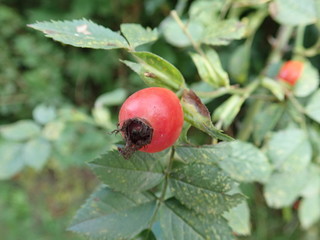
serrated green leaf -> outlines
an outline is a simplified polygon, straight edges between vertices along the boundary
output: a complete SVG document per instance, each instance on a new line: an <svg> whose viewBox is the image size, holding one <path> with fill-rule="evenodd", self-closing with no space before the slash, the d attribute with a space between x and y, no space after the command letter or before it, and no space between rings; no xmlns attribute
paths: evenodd
<svg viewBox="0 0 320 240"><path fill-rule="evenodd" d="M170 185L171 191L178 200L186 206L201 214L210 214L219 215L228 210L234 207L244 200L244 197L240 194L229 195L226 192L232 188L233 181L220 169L217 166L198 163L189 164L177 169L173 170L170 175Z"/></svg>
<svg viewBox="0 0 320 240"><path fill-rule="evenodd" d="M23 159L21 154L23 150L23 144L10 142L6 141L8 142L4 142L0 143L0 180L7 179L8 179L16 174L24 167L25 163Z"/></svg>
<svg viewBox="0 0 320 240"><path fill-rule="evenodd" d="M91 195L84 206L80 209L71 224L68 230L85 235L91 239L108 240L131 239L143 230L147 228L155 210L156 205L156 201L148 198L147 196L141 193L131 194L124 194L110 190L108 187L102 187Z"/></svg>
<svg viewBox="0 0 320 240"><path fill-rule="evenodd" d="M37 170L38 170L42 169L49 157L51 152L51 145L47 140L40 138L30 139L26 144L24 144L22 155L23 161L24 159L25 164Z"/></svg>
<svg viewBox="0 0 320 240"><path fill-rule="evenodd" d="M306 229L310 228L315 223L320 220L320 194L309 197L305 198L304 198L299 206L298 213L299 219L303 228Z"/></svg>
<svg viewBox="0 0 320 240"><path fill-rule="evenodd" d="M215 145L204 147L177 147L176 150L177 154L186 162L200 162L217 164L235 180L243 182L253 182L251 181L265 182L271 174L271 167L265 155L257 148L253 145L249 143L238 141L234 141L226 143L220 143Z"/></svg>
<svg viewBox="0 0 320 240"><path fill-rule="evenodd" d="M161 161L168 157L162 153L154 154L149 154L141 152L136 153L128 160L124 159L117 151L110 151L93 161L89 163L90 166L94 173L98 176L101 181L116 190L127 192L145 191L157 185L164 179L163 168Z"/></svg>
<svg viewBox="0 0 320 240"><path fill-rule="evenodd" d="M311 160L312 156L312 150L311 145L308 139L306 134L303 130L299 129L288 129L279 131L274 134L273 135L268 143L267 154L275 169L282 171L286 171L291 172L300 171L308 166Z"/></svg>
<svg viewBox="0 0 320 240"><path fill-rule="evenodd" d="M245 33L245 27L244 23L237 21L239 20L233 19L228 19L228 20L212 22L205 30L203 36L203 38L201 38L201 42L205 44L217 46L222 45L228 45L231 41L240 39L244 37Z"/></svg>
<svg viewBox="0 0 320 240"><path fill-rule="evenodd" d="M292 205L298 197L307 183L308 179L308 172L305 168L304 170L293 172L277 172L273 173L269 180L266 184L264 190L264 195L268 206L275 208L280 208Z"/></svg>
<svg viewBox="0 0 320 240"><path fill-rule="evenodd" d="M250 214L249 207L247 202L243 202L231 209L223 215L225 217L233 231L239 235L249 235L251 231L250 220Z"/></svg>
<svg viewBox="0 0 320 240"><path fill-rule="evenodd" d="M45 36L53 39L57 41L77 47L100 49L129 48L127 41L118 33L112 31L108 28L98 25L89 20L83 19L78 20L68 21L62 21L40 22L33 24L27 25L30 27L43 32Z"/></svg>
<svg viewBox="0 0 320 240"><path fill-rule="evenodd" d="M191 56L197 68L199 74L202 80L215 87L222 87L229 86L229 79L228 75L224 70L221 65L221 63L218 54L212 49L210 49L206 51L205 56L195 53L191 53Z"/></svg>
<svg viewBox="0 0 320 240"><path fill-rule="evenodd" d="M214 121L218 121L218 120L222 122L224 128L228 128L235 118L239 112L245 100L244 96L234 95L230 97L215 110L213 115L213 119Z"/></svg>
<svg viewBox="0 0 320 240"><path fill-rule="evenodd" d="M34 121L28 120L20 120L20 121L10 124L1 126L0 129L0 134L5 138L9 140L20 141L22 141L27 140L40 134L40 127Z"/></svg>
<svg viewBox="0 0 320 240"><path fill-rule="evenodd" d="M266 77L262 79L261 84L264 88L268 89L279 101L283 101L285 96L284 89L279 82L269 78Z"/></svg>
<svg viewBox="0 0 320 240"><path fill-rule="evenodd" d="M319 85L319 75L318 71L310 62L306 61L304 64L303 72L302 72L301 76L297 82L294 87L294 95L298 97L305 97L309 95L317 89Z"/></svg>
<svg viewBox="0 0 320 240"><path fill-rule="evenodd" d="M137 67L136 65L132 65L136 71L145 82L146 84L150 86L165 87L170 89L174 91L177 91L183 87L184 87L185 83L184 79L182 75L177 68L175 68L172 64L160 57L152 53L148 52L131 52L137 59L141 68Z"/></svg>
<svg viewBox="0 0 320 240"><path fill-rule="evenodd" d="M125 24L121 24L121 31L129 43L129 44L133 49L141 45L155 41L158 37L158 33L157 29L143 28L140 24L126 23Z"/></svg>
<svg viewBox="0 0 320 240"><path fill-rule="evenodd" d="M315 4L315 0L274 0L270 5L269 11L271 15L278 23L286 25L306 25L314 23L317 21L317 14Z"/></svg>
<svg viewBox="0 0 320 240"><path fill-rule="evenodd" d="M285 109L284 105L274 103L267 105L255 116L253 126L253 136L255 143L260 144L262 141L266 136L268 132L272 131L281 117Z"/></svg>
<svg viewBox="0 0 320 240"><path fill-rule="evenodd" d="M320 123L320 90L317 90L312 96L307 104L306 108L306 112L308 116L317 122Z"/></svg>
<svg viewBox="0 0 320 240"><path fill-rule="evenodd" d="M199 215L192 211L186 208L177 201L175 200L167 200L160 210L160 220L161 228L164 229L163 234L163 240L210 240L215 239L228 240L232 240L234 239L231 231L226 220L220 216L213 216L211 215L207 216Z"/></svg>
<svg viewBox="0 0 320 240"><path fill-rule="evenodd" d="M191 90L184 90L183 95L181 100L181 104L184 112L184 116L185 120L195 127L206 133L210 136L224 141L230 141L234 139L227 135L222 133L222 131L215 128L211 120L210 114L207 108L201 101L199 97Z"/></svg>

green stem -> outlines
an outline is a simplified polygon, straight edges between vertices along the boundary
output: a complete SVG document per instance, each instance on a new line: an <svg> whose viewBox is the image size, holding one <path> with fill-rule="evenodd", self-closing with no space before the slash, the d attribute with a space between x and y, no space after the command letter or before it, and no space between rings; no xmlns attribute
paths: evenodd
<svg viewBox="0 0 320 240"><path fill-rule="evenodd" d="M208 98L214 99L215 98L228 94L244 94L244 89L240 89L236 87L238 86L232 86L228 87L223 87L218 89L214 91L205 92L203 91L195 91L195 92L199 97Z"/></svg>
<svg viewBox="0 0 320 240"><path fill-rule="evenodd" d="M294 27L288 26L280 26L280 27L278 31L276 41L272 51L268 58L265 68L262 71L260 75L260 80L258 81L258 85L260 84L262 77L266 75L267 70L270 65L280 61L283 53L292 34L293 28ZM253 123L255 115L260 111L263 105L264 101L262 100L258 100L253 102L251 106L249 106L248 111L246 115L240 130L239 131L237 138L244 141L248 140L250 136L253 129ZM250 94L253 92L252 90Z"/></svg>
<svg viewBox="0 0 320 240"><path fill-rule="evenodd" d="M300 54L304 52L303 40L304 41L305 26L299 26L298 25L297 30L295 41L294 50L293 49L294 55L302 55Z"/></svg>

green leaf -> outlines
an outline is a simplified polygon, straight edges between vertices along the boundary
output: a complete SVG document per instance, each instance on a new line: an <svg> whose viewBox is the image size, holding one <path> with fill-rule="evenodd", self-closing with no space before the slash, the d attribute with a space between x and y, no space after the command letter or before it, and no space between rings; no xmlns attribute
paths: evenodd
<svg viewBox="0 0 320 240"><path fill-rule="evenodd" d="M285 96L284 89L280 83L279 82L269 78L265 77L262 80L261 85L265 88L269 90L279 101L283 101Z"/></svg>
<svg viewBox="0 0 320 240"><path fill-rule="evenodd" d="M215 87L220 87L229 86L229 79L228 75L224 70L221 65L221 63L218 54L212 49L208 49L210 50L206 51L205 56L195 53L191 53L191 56L197 68L199 74L202 80Z"/></svg>
<svg viewBox="0 0 320 240"><path fill-rule="evenodd" d="M268 206L275 208L280 208L292 205L298 197L305 186L308 180L308 171L304 168L303 170L294 172L277 172L273 173L269 180L266 184L264 190L264 195Z"/></svg>
<svg viewBox="0 0 320 240"><path fill-rule="evenodd" d="M82 20L64 21L38 22L38 23L27 25L30 27L43 32L45 36L53 39L57 41L77 47L100 49L129 48L127 42L120 34L102 26L96 24L89 20L81 19Z"/></svg>
<svg viewBox="0 0 320 240"><path fill-rule="evenodd" d="M315 223L320 220L320 194L305 198L304 198L299 206L298 213L299 219L303 228L306 229L310 228Z"/></svg>
<svg viewBox="0 0 320 240"><path fill-rule="evenodd" d="M156 205L156 201L149 200L145 195L138 193L129 195L113 191L106 187L103 187L92 194L92 195L87 201L85 205L78 211L76 216L72 222L68 230L85 235L91 239L108 240L131 239L143 230L147 228L155 210Z"/></svg>
<svg viewBox="0 0 320 240"><path fill-rule="evenodd" d="M24 166L24 161L21 154L23 148L23 144L10 142L4 142L0 143L0 180L7 179L8 179L18 173Z"/></svg>
<svg viewBox="0 0 320 240"><path fill-rule="evenodd" d="M303 197L308 198L316 195L320 195L320 168L318 165L311 163L308 169L308 179L306 185L303 190L301 194Z"/></svg>
<svg viewBox="0 0 320 240"><path fill-rule="evenodd" d="M20 121L10 124L1 126L0 129L0 134L5 138L9 140L20 141L22 141L27 140L36 136L40 134L40 127L34 122L30 120L20 120Z"/></svg>
<svg viewBox="0 0 320 240"><path fill-rule="evenodd" d="M144 191L149 189L157 185L164 179L162 161L169 156L163 153L149 154L141 152L137 152L128 160L124 159L117 151L110 151L93 161L89 163L90 166L94 172L99 178L102 182L114 189L125 192L129 192Z"/></svg>
<svg viewBox="0 0 320 240"><path fill-rule="evenodd" d="M320 123L320 90L317 90L312 96L307 104L306 108L306 112L308 116L317 122Z"/></svg>
<svg viewBox="0 0 320 240"><path fill-rule="evenodd" d="M248 73L250 64L250 60L251 48L250 44L245 43L245 44L238 46L233 52L230 59L229 69L231 77L235 79L238 83L243 83L247 81L248 77Z"/></svg>
<svg viewBox="0 0 320 240"><path fill-rule="evenodd" d="M186 47L191 45L191 43L189 39L182 30L180 26L177 24L175 20L170 17L168 17L161 23L160 27L167 42L177 47ZM188 31L191 35L193 39L197 42L200 40L203 33L203 26L200 24L196 22L192 21L182 20L182 21L185 25L186 26Z"/></svg>
<svg viewBox="0 0 320 240"><path fill-rule="evenodd" d="M248 202L243 202L231 209L223 215L225 217L233 231L234 232L238 234L236 235L249 235L251 231L250 220L250 214L249 207L247 203Z"/></svg>
<svg viewBox="0 0 320 240"><path fill-rule="evenodd" d="M148 52L132 52L138 61L140 66L133 64L128 64L132 69L137 72L147 85L151 86L164 87L168 88L174 91L178 91L185 86L185 82L183 77L179 70L170 63L162 58L152 53ZM123 63L127 64L127 60Z"/></svg>
<svg viewBox="0 0 320 240"><path fill-rule="evenodd" d="M239 112L245 100L246 99L242 96L236 95L232 95L214 111L213 118L214 121L218 121L218 120L222 122L224 128L228 128L235 118Z"/></svg>
<svg viewBox="0 0 320 240"><path fill-rule="evenodd" d="M170 185L171 191L178 200L183 204L201 214L212 214L219 215L228 210L234 207L244 200L243 195L239 194L230 195L225 192L229 191L232 187L233 181L220 169L217 166L198 163L189 164L177 169L174 169L170 175Z"/></svg>
<svg viewBox="0 0 320 240"><path fill-rule="evenodd" d="M210 114L207 108L201 101L199 97L191 90L184 90L183 95L181 101L182 107L184 112L184 116L185 120L195 127L201 130L206 133L210 136L224 141L230 141L234 139L229 136L224 134L223 135L222 131L215 128L211 120Z"/></svg>
<svg viewBox="0 0 320 240"><path fill-rule="evenodd" d="M126 24L121 24L121 31L129 43L129 44L133 49L141 45L155 41L158 37L158 33L157 29L150 30L152 29L148 28L143 28L140 24L124 23Z"/></svg>
<svg viewBox="0 0 320 240"><path fill-rule="evenodd" d="M272 131L281 117L285 109L283 105L275 103L265 105L263 109L255 116L253 126L254 129L253 134L254 141L258 144L260 144L265 137L266 137L268 132Z"/></svg>
<svg viewBox="0 0 320 240"><path fill-rule="evenodd" d="M99 96L96 100L94 106L98 108L100 107L109 106L113 106L122 104L125 99L126 99L127 95L127 93L125 89L121 88L118 88L110 92L105 93Z"/></svg>
<svg viewBox="0 0 320 240"><path fill-rule="evenodd" d="M212 146L200 147L177 147L176 152L182 159L183 161L188 163L197 162L210 163L217 164L235 180L243 182L253 182L251 181L265 182L271 174L271 167L265 155L257 148L253 145L249 143L238 141L231 141L233 142L221 143Z"/></svg>
<svg viewBox="0 0 320 240"><path fill-rule="evenodd" d="M212 22L205 30L203 36L203 38L201 38L201 42L205 44L217 46L222 45L227 45L233 40L237 40L243 38L245 33L245 25L241 22L235 19L228 19L228 20Z"/></svg>
<svg viewBox="0 0 320 240"><path fill-rule="evenodd" d="M232 240L234 239L231 230L228 225L227 221L223 218L219 216L213 216L211 215L207 216L199 215L192 211L186 208L177 201L175 200L167 200L160 210L160 220L161 228L164 229L163 234L163 240L204 240L213 239Z"/></svg>
<svg viewBox="0 0 320 240"><path fill-rule="evenodd" d="M49 122L54 120L56 117L56 111L54 107L52 106L47 105L43 104L40 104L34 109L32 113L35 120L37 122L41 124L45 124Z"/></svg>
<svg viewBox="0 0 320 240"><path fill-rule="evenodd" d="M278 23L286 25L306 25L314 23L317 21L317 15L315 3L315 0L274 0L270 5L269 11L271 15Z"/></svg>
<svg viewBox="0 0 320 240"><path fill-rule="evenodd" d="M24 146L22 154L22 157L27 165L37 170L38 170L42 169L49 157L51 152L51 145L47 140L40 138L36 138L28 141Z"/></svg>
<svg viewBox="0 0 320 240"><path fill-rule="evenodd" d="M313 67L311 63L306 61L305 63L304 61L304 66L303 71L301 76L297 82L294 87L294 95L298 97L305 97L309 95L317 89L319 85L319 75L318 70L314 67Z"/></svg>
<svg viewBox="0 0 320 240"><path fill-rule="evenodd" d="M264 183L269 177L271 173L271 167L269 162L265 155L256 147L250 143L239 141L234 141L229 143L225 143L220 147L224 147L226 152L221 154L220 159L219 166L230 175L230 177L238 181L243 182L250 182L255 181Z"/></svg>
<svg viewBox="0 0 320 240"><path fill-rule="evenodd" d="M308 139L306 134L303 130L299 129L287 129L280 131L276 132L271 138L268 144L267 151L268 156L274 167L276 169L280 171L285 171L292 172L299 171L307 167L311 161L312 155L312 150L311 145Z"/></svg>

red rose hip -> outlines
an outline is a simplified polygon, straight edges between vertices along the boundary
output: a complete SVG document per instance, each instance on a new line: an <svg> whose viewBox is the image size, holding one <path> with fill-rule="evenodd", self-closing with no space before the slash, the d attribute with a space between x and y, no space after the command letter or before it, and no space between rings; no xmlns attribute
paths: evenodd
<svg viewBox="0 0 320 240"><path fill-rule="evenodd" d="M178 138L181 132L183 124L183 111L178 97L171 91L167 89L158 87L150 87L139 91L130 96L123 104L120 110L119 117L119 129L126 142L126 147L118 149L125 158L128 158L137 150L150 153L159 152L173 145Z"/></svg>
<svg viewBox="0 0 320 240"><path fill-rule="evenodd" d="M279 72L277 78L293 86L297 81L300 77L302 73L303 69L303 63L299 61L292 60L284 63Z"/></svg>

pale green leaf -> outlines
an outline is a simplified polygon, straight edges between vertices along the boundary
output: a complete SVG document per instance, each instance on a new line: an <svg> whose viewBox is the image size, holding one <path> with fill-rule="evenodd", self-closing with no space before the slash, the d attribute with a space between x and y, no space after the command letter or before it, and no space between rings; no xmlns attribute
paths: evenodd
<svg viewBox="0 0 320 240"><path fill-rule="evenodd" d="M317 21L317 15L315 3L315 0L274 0L270 5L269 11L271 15L278 23L286 25L306 25L314 23Z"/></svg>
<svg viewBox="0 0 320 240"><path fill-rule="evenodd" d="M140 68L135 65L133 65L135 69L143 80L144 80L147 85L161 87L165 87L170 89L174 91L177 91L184 87L185 83L184 79L182 75L179 70L170 63L162 58L152 53L148 52L131 52L136 58L141 68Z"/></svg>
<svg viewBox="0 0 320 240"><path fill-rule="evenodd" d="M229 86L229 78L227 73L223 70L218 54L212 49L208 49L210 50L206 51L205 56L195 53L191 53L191 56L197 68L199 74L202 80L215 87L222 87Z"/></svg>
<svg viewBox="0 0 320 240"><path fill-rule="evenodd" d="M41 124L45 124L49 122L54 120L56 117L56 109L52 106L47 105L43 104L39 104L33 111L32 113L35 121Z"/></svg>
<svg viewBox="0 0 320 240"><path fill-rule="evenodd" d="M303 189L306 185L308 180L308 172L305 168L304 170L293 172L277 172L273 173L269 180L266 184L264 190L264 195L268 206L275 208L281 208L285 207L290 206L294 203L299 196Z"/></svg>
<svg viewBox="0 0 320 240"><path fill-rule="evenodd" d="M243 38L245 34L245 24L235 19L228 19L228 20L212 22L205 30L203 36L201 40L202 43L210 45L227 45L233 40L237 40Z"/></svg>
<svg viewBox="0 0 320 240"><path fill-rule="evenodd" d="M18 173L24 166L24 161L21 154L23 149L23 144L10 142L4 142L0 144L0 180L7 179L8 179Z"/></svg>
<svg viewBox="0 0 320 240"><path fill-rule="evenodd" d="M186 47L191 45L190 41L181 28L176 22L175 20L170 17L168 17L161 23L160 28L167 42L177 47ZM194 40L198 42L200 40L204 30L202 25L196 22L184 20L182 20L189 32Z"/></svg>
<svg viewBox="0 0 320 240"><path fill-rule="evenodd" d="M307 102L306 111L307 115L311 118L319 123L320 123L320 90L317 90L312 96L308 103Z"/></svg>
<svg viewBox="0 0 320 240"><path fill-rule="evenodd" d="M68 230L85 235L91 239L108 240L131 239L143 230L147 228L150 221L155 210L156 202L148 199L145 195L139 193L133 194L124 194L113 191L106 187L103 187L95 192L87 201L85 205L78 211L76 216L72 222Z"/></svg>
<svg viewBox="0 0 320 240"><path fill-rule="evenodd" d="M90 166L94 172L99 178L102 182L114 189L125 192L145 191L155 186L161 182L164 178L162 161L166 158L168 158L168 156L162 153L153 154L149 154L141 152L137 152L128 160L123 158L119 152L115 151L110 151L93 161L89 163Z"/></svg>
<svg viewBox="0 0 320 240"><path fill-rule="evenodd" d="M96 100L94 106L95 104L95 107L111 106L118 105L122 104L124 100L125 100L127 96L127 91L122 88L118 88L110 92L105 93L99 96Z"/></svg>
<svg viewBox="0 0 320 240"><path fill-rule="evenodd" d="M201 214L211 214L218 215L234 207L244 200L244 197L240 194L231 195L226 193L232 188L233 181L220 169L217 166L198 163L190 164L177 169L174 169L170 175L170 185L171 191L178 200L186 206Z"/></svg>
<svg viewBox="0 0 320 240"><path fill-rule="evenodd" d="M225 217L233 231L239 235L249 235L251 231L250 220L250 214L249 207L247 203L248 202L243 202L231 209L223 215Z"/></svg>
<svg viewBox="0 0 320 240"><path fill-rule="evenodd" d="M24 160L25 164L37 170L38 170L42 169L49 157L51 152L51 145L47 140L40 138L30 139L23 147L22 157Z"/></svg>
<svg viewBox="0 0 320 240"><path fill-rule="evenodd" d="M207 216L199 215L192 211L186 208L177 201L175 200L167 200L160 210L160 223L163 230L163 240L211 240L215 239L226 240L232 240L234 239L230 228L226 220L220 216L213 216L211 215Z"/></svg>
<svg viewBox="0 0 320 240"><path fill-rule="evenodd" d="M34 137L40 134L40 127L34 122L30 120L21 120L19 121L11 124L0 126L0 134L5 138L9 140L21 141L29 139Z"/></svg>
<svg viewBox="0 0 320 240"><path fill-rule="evenodd" d="M320 195L320 167L317 165L312 163L309 165L308 172L308 179L306 185L303 190L301 194L303 197L308 198L312 197L316 195Z"/></svg>
<svg viewBox="0 0 320 240"><path fill-rule="evenodd" d="M211 146L203 147L190 147L188 148L184 147L180 147L176 150L178 154L184 161L189 162L203 162L205 163L210 162L215 164L218 163L221 168L226 172L234 179L238 181L249 182L256 181L261 182L265 182L270 175L271 171L271 167L265 155L257 148L253 145L249 143L238 141L231 141L233 142L222 143Z"/></svg>
<svg viewBox="0 0 320 240"><path fill-rule="evenodd" d="M300 171L308 166L311 160L312 156L312 150L310 142L309 142L306 134L303 130L299 129L288 129L276 132L271 138L268 144L267 150L267 154L275 169L282 171L294 172L295 171Z"/></svg>
<svg viewBox="0 0 320 240"><path fill-rule="evenodd" d="M62 21L40 22L33 24L27 25L30 27L43 32L45 36L53 39L57 41L77 47L100 49L129 48L127 41L118 33L111 30L102 26L96 24L89 20L83 19L78 20L68 21Z"/></svg>
<svg viewBox="0 0 320 240"><path fill-rule="evenodd" d="M320 220L320 194L302 199L301 203L299 206L298 213L299 219L303 228L306 229L310 228L315 223Z"/></svg>
<svg viewBox="0 0 320 240"><path fill-rule="evenodd" d="M304 64L303 72L294 87L294 95L298 97L305 97L309 95L317 89L319 85L319 76L318 69L315 68L311 63L306 61Z"/></svg>
<svg viewBox="0 0 320 240"><path fill-rule="evenodd" d="M157 29L144 28L139 24L127 23L123 23L125 24L121 24L121 31L129 43L129 44L133 49L141 45L155 41L158 37L158 33Z"/></svg>

